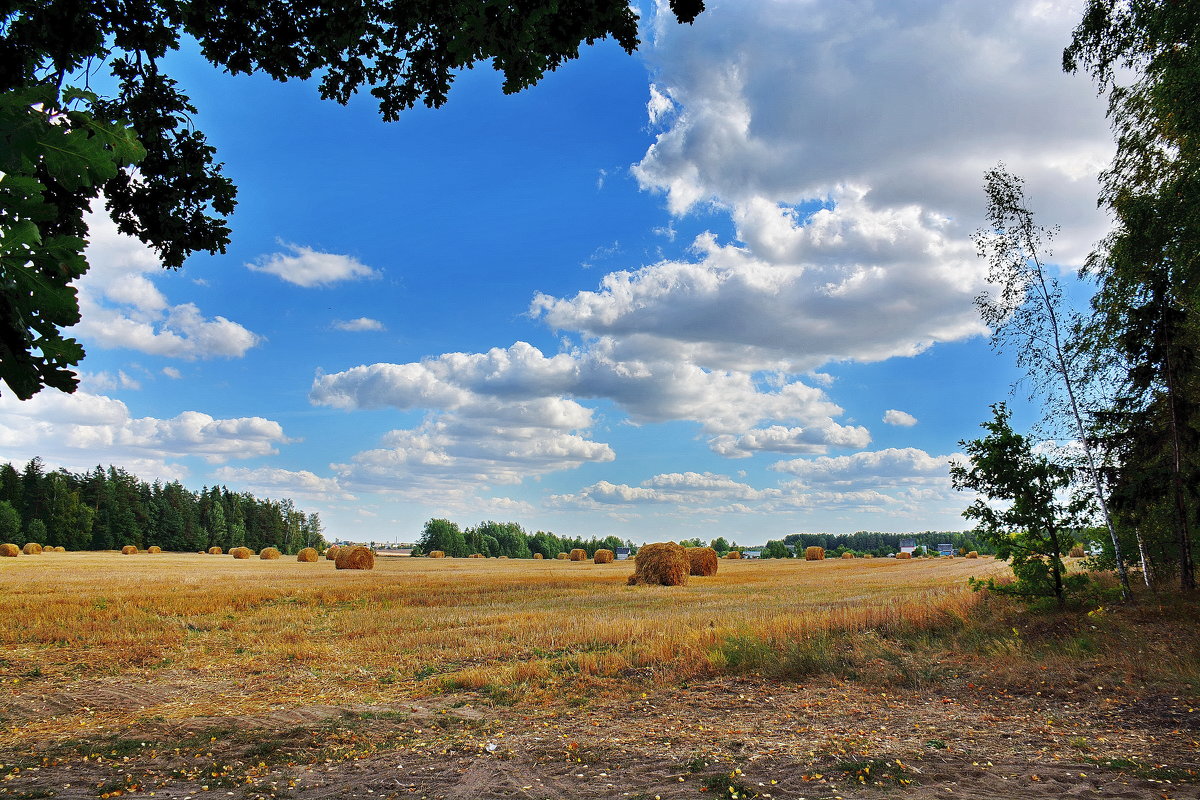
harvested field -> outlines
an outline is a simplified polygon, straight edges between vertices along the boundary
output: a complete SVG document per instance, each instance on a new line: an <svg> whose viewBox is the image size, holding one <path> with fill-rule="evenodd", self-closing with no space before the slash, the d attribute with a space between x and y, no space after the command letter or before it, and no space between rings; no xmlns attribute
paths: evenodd
<svg viewBox="0 0 1200 800"><path fill-rule="evenodd" d="M248 798L288 795L296 800L389 798L684 798L729 796L726 781L775 798L878 798L902 787L905 800L941 797L1200 797L1187 772L1195 769L1200 720L1184 684L1164 684L1165 651L1127 659L1020 653L1039 634L1034 621L1004 620L971 622L970 635L987 641L987 655L928 650L906 660L905 648L962 629L987 599L964 588L965 578L1004 571L992 560L727 561L715 576L680 587L624 587L625 572L584 562L567 571L554 561L384 559L371 571L336 571L332 563L219 559L167 552L153 559L125 559L113 553L67 553L55 559L0 560L0 683L3 687L0 791L12 797L96 798L115 791L180 799L201 793ZM811 659L829 650L828 669L800 670L796 645ZM877 654L847 671L847 646ZM604 625L562 625L569 618L604 619ZM1186 653L1196 640L1185 638L1171 647ZM1121 694L1101 690L1117 678Z"/></svg>

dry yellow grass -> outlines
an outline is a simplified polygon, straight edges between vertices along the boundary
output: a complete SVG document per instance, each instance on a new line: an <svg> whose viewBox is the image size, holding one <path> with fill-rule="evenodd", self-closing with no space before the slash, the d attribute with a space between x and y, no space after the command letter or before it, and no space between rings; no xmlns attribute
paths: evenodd
<svg viewBox="0 0 1200 800"><path fill-rule="evenodd" d="M501 563L490 559L377 559L374 571L321 570L293 561L214 559L195 554L165 553L154 559L126 559L111 553L74 553L67 559L2 559L0 567L0 681L31 674L65 692L77 682L111 679L114 685L138 684L141 693L133 711L119 718L101 719L80 708L20 729L0 728L0 739L30 741L58 734L79 735L90 726L106 731L156 716L167 720L266 711L284 704L388 704L438 692L459 678L549 696L586 684L621 691L631 670L652 672L658 681L686 680L721 673L720 644L730 637L752 637L769 643L789 642L830 631L912 632L964 614L980 598L966 587L966 577L996 574L1008 568L990 559L897 563L889 558L816 564L794 559L729 562L717 575L679 587L625 587L626 571L587 563L565 570L551 560ZM156 700L154 681L195 683L196 691ZM562 619L604 619L604 625L563 625ZM250 686L271 686L271 691L245 691Z"/></svg>

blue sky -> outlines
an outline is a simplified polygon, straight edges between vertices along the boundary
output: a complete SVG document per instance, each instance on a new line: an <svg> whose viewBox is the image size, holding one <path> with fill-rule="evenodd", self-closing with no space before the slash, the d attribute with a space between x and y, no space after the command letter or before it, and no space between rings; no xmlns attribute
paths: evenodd
<svg viewBox="0 0 1200 800"><path fill-rule="evenodd" d="M411 542L427 518L444 515L465 525L493 518L572 535L617 535L638 541L723 536L748 545L796 531L961 529L968 499L949 488L946 464L1000 399L1017 403L1019 426L1037 417L1010 393L1012 359L990 352L970 300L987 286L969 234L984 222L983 171L1002 160L1025 179L1041 220L1062 225L1056 256L1068 275L1105 230L1095 206L1096 176L1112 152L1102 106L1087 78L1060 73L1061 51L1081 11L1078 3L870 2L714 2L692 27L644 8L644 45L633 57L603 42L523 94L504 97L490 68L461 74L442 110L416 109L383 124L368 96L343 107L319 100L312 84L222 75L185 49L168 66L201 111L196 117L240 191L228 254L195 256L178 273L160 270L150 252L93 216L89 274L78 283L85 320L73 331L88 350L77 395L44 392L26 403L0 397L0 456L19 463L35 455L74 471L112 462L143 476L292 497L339 538Z"/></svg>

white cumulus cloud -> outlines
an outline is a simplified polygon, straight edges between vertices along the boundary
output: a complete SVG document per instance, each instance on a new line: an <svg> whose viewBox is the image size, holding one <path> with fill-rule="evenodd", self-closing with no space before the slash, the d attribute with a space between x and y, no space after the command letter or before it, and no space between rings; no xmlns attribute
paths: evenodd
<svg viewBox="0 0 1200 800"><path fill-rule="evenodd" d="M256 261L244 265L249 269L274 275L289 283L306 288L324 286L344 281L379 277L381 273L350 256L318 251L312 248L285 242L279 242L290 254L279 252L262 256Z"/></svg>
<svg viewBox="0 0 1200 800"><path fill-rule="evenodd" d="M918 422L917 418L906 412L894 409L887 409L883 416L882 421L886 424L903 427L910 427L915 426Z"/></svg>

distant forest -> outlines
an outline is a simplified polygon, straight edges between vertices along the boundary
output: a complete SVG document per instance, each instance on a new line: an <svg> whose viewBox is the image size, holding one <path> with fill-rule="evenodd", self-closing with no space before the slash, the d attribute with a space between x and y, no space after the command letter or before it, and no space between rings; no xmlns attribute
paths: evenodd
<svg viewBox="0 0 1200 800"><path fill-rule="evenodd" d="M785 536L783 540L785 544L794 545L800 550L810 546L819 546L828 551L853 551L857 553L881 556L898 552L901 539L913 539L917 545L936 552L937 544L951 544L956 552L960 550L975 551L981 554L994 554L995 548L976 539L973 532L928 531L902 534L859 531L852 534L828 534L796 533Z"/></svg>
<svg viewBox="0 0 1200 800"><path fill-rule="evenodd" d="M109 550L132 544L142 548L155 545L169 551L198 551L213 547L247 546L256 550L273 546L290 555L307 546L322 548L326 545L319 515L298 510L291 500L265 500L217 486L193 492L176 481L150 484L112 465L76 475L63 469L47 472L40 458L33 458L20 473L10 463L0 464L0 541L23 545L29 541L74 550Z"/></svg>

